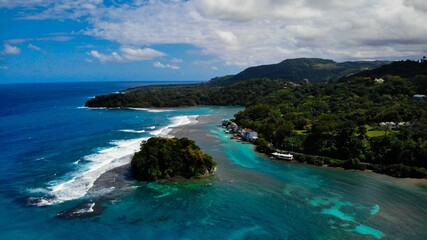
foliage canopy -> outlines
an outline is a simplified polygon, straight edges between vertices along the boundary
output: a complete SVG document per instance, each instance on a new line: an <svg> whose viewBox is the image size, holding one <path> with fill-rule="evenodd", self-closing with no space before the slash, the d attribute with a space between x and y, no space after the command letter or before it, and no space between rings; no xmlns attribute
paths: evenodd
<svg viewBox="0 0 427 240"><path fill-rule="evenodd" d="M207 154L203 153L201 149L195 143L195 142L187 138L171 138L154 137L142 143L140 151L134 154L131 162L132 172L133 175L136 179L146 181L155 181L159 179L173 178L179 176L189 178L205 176L213 173L217 163Z"/></svg>

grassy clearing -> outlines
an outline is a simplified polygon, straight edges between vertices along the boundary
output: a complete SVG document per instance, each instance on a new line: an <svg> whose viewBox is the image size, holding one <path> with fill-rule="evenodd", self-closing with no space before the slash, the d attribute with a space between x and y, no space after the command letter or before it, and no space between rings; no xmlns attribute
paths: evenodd
<svg viewBox="0 0 427 240"><path fill-rule="evenodd" d="M380 130L371 130L367 132L367 136L370 137L377 137L384 136L386 135L386 131ZM390 134L390 131L389 132Z"/></svg>
<svg viewBox="0 0 427 240"><path fill-rule="evenodd" d="M367 130L367 136L371 138L372 137L379 137L391 134L394 134L398 132L397 130L388 130L390 131L380 130L370 125L365 125L365 126ZM307 130L294 130L294 133L298 134L296 135L301 135L308 134Z"/></svg>
<svg viewBox="0 0 427 240"><path fill-rule="evenodd" d="M384 136L390 134L394 134L398 131L394 130L388 130L390 131L381 130L377 129L372 126L368 125L365 125L365 126L367 130L367 136L370 137L379 137Z"/></svg>
<svg viewBox="0 0 427 240"><path fill-rule="evenodd" d="M305 130L294 130L294 132L298 135L308 134L307 133L307 131Z"/></svg>

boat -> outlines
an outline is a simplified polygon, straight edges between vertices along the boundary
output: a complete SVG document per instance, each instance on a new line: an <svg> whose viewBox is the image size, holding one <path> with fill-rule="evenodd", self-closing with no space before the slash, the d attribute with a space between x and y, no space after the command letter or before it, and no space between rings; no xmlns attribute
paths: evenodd
<svg viewBox="0 0 427 240"><path fill-rule="evenodd" d="M292 154L287 153L289 154L287 154L275 152L274 151L271 155L277 159L290 161L294 159Z"/></svg>

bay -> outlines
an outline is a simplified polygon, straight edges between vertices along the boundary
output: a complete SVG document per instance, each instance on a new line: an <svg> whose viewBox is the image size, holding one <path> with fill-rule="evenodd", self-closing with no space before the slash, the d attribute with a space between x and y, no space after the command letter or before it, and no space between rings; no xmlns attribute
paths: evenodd
<svg viewBox="0 0 427 240"><path fill-rule="evenodd" d="M427 219L427 185L425 180L398 179L369 172L350 171L274 161L253 151L253 146L233 141L217 125L222 118L232 117L241 107L207 107L185 108L149 111L142 109L125 110L87 109L82 107L87 99L94 96L149 83L64 83L60 84L34 84L0 85L0 145L0 182L0 235L2 239L199 239L423 239L427 234L425 223ZM88 191L99 177L115 167L124 165L143 139L162 133L172 134L170 126L180 126L186 130L176 134L191 137L219 163L215 176L207 179L169 183L139 183L125 177L120 188L114 185L102 187L92 192ZM58 214L71 210L97 213L86 217L61 218ZM188 120L197 117L199 124L189 124ZM97 201L107 195L107 200Z"/></svg>

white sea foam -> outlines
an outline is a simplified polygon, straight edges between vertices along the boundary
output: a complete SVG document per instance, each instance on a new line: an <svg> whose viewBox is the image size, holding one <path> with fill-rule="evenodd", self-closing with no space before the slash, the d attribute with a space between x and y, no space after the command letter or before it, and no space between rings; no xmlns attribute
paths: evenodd
<svg viewBox="0 0 427 240"><path fill-rule="evenodd" d="M123 129L121 130L117 130L121 132L134 133L145 133L145 130L139 130L127 129Z"/></svg>
<svg viewBox="0 0 427 240"><path fill-rule="evenodd" d="M191 124L197 123L197 119L198 115L190 115L186 116L180 116L172 117L171 120L171 124L167 126L154 131L150 132L151 135L158 136L167 136L172 130L172 128L176 128L177 127L186 125Z"/></svg>
<svg viewBox="0 0 427 240"><path fill-rule="evenodd" d="M47 206L58 203L60 203L61 202L53 198L47 198L43 197L39 198L30 197L28 203L29 205L40 206L40 207Z"/></svg>
<svg viewBox="0 0 427 240"><path fill-rule="evenodd" d="M47 189L43 188L35 188L33 189L28 189L28 191L27 192L31 194L44 194L48 193Z"/></svg>
<svg viewBox="0 0 427 240"><path fill-rule="evenodd" d="M77 107L77 109L88 109L88 107L84 106L81 106Z"/></svg>
<svg viewBox="0 0 427 240"><path fill-rule="evenodd" d="M122 140L118 140L110 142L113 146L108 148L97 149L97 153L85 156L82 160L85 160L84 164L80 164L80 159L74 163L81 167L75 172L69 174L62 179L53 181L48 183L47 194L43 197L37 198L30 198L30 204L40 206L45 206L63 202L65 201L77 199L84 197L93 186L95 181L104 173L110 170L124 165L129 163L134 152L138 151L143 140L148 140L148 138L136 138L138 139ZM191 115L189 116L178 116L171 118L171 123L168 125L150 133L151 135L160 136L165 136L169 134L173 128L197 122L198 115ZM45 193L37 188L37 193ZM152 129L156 129L153 125Z"/></svg>
<svg viewBox="0 0 427 240"><path fill-rule="evenodd" d="M155 126L149 126L151 127L147 127L147 129L152 129L152 130L156 128Z"/></svg>
<svg viewBox="0 0 427 240"><path fill-rule="evenodd" d="M150 132L151 135L156 136L165 136L169 134L169 133L173 130L167 127L162 127L164 128L161 128L157 130Z"/></svg>
<svg viewBox="0 0 427 240"><path fill-rule="evenodd" d="M95 203L90 203L86 205L88 206L87 207L79 209L78 210L73 213L75 214L81 214L90 213L94 211L93 208L95 205Z"/></svg>
<svg viewBox="0 0 427 240"><path fill-rule="evenodd" d="M98 189L94 189L96 190L90 189L90 190L87 195L91 197L92 198L100 197L110 193L114 191L116 188L113 186L110 187Z"/></svg>
<svg viewBox="0 0 427 240"><path fill-rule="evenodd" d="M80 198L84 196L93 185L96 180L104 173L112 169L126 164L130 162L132 155L135 151L139 150L141 141L149 139L147 138L140 138L136 139L115 141L111 142L114 146L106 149L100 150L97 153L85 156L84 159L89 162L83 166L85 167L71 175L71 179L50 182L48 189L49 189L48 198L42 198L37 205L43 206L57 203Z"/></svg>
<svg viewBox="0 0 427 240"><path fill-rule="evenodd" d="M168 109L161 109L145 108L127 108L127 109L139 111L143 111L155 113L162 112L171 112L176 110Z"/></svg>

